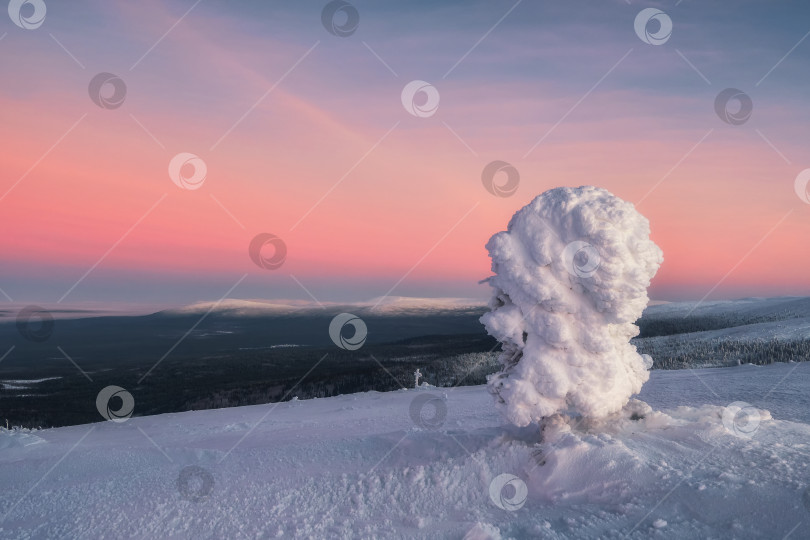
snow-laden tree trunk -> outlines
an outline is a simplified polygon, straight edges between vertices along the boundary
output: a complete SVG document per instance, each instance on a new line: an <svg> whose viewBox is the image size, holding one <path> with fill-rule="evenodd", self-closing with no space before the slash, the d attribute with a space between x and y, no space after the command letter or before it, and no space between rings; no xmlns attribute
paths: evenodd
<svg viewBox="0 0 810 540"><path fill-rule="evenodd" d="M502 343L501 371L488 377L489 388L506 419L520 427L559 412L569 412L597 418L619 411L647 380L652 362L649 356L639 354L629 340L638 334L637 321L648 302L647 288L663 260L662 252L650 239L650 223L629 204L601 188L588 186L577 188L556 188L542 194L513 216L506 231L495 234L487 244L494 274L487 280L493 290L490 309L481 319L488 332Z"/></svg>

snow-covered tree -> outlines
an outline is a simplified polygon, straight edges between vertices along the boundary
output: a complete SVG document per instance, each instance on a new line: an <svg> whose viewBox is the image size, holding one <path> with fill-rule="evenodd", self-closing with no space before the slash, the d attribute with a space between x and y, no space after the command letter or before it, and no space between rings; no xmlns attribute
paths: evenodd
<svg viewBox="0 0 810 540"><path fill-rule="evenodd" d="M487 280L493 289L490 310L480 319L490 334L502 343L501 371L488 377L489 388L505 418L518 426L524 426L559 412L567 412L597 418L619 411L649 378L650 356L640 355L629 341L639 333L635 323L648 303L647 288L663 260L662 252L650 239L650 224L633 206L601 188L588 186L576 188L556 188L543 193L513 216L506 231L495 234L487 244L494 274Z"/></svg>

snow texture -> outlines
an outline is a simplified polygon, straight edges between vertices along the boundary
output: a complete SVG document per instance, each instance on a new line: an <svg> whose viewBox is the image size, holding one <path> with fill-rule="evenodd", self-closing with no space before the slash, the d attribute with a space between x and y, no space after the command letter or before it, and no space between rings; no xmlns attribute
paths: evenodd
<svg viewBox="0 0 810 540"><path fill-rule="evenodd" d="M647 288L663 260L662 252L650 239L650 224L633 206L601 188L587 186L576 188L556 188L543 193L513 216L506 231L495 234L487 244L494 275L487 280L494 290L489 306L491 310L480 319L490 334L502 343L501 361L503 369L489 378L489 390L496 398L496 405L508 421L522 427L557 413L568 412L594 418L604 417L620 410L648 379L652 359L640 355L628 341L639 333L635 323L648 303Z"/></svg>
<svg viewBox="0 0 810 540"><path fill-rule="evenodd" d="M537 429L504 425L485 387L425 388L130 418L124 423L109 422L34 431L0 429L0 539L251 539L256 538L537 539L707 539L810 538L810 362L700 370L654 371L638 398L627 404L638 420L619 413L600 420L557 417L549 423L541 443ZM529 492L523 506L511 512L492 503L491 483L503 473L523 479ZM724 406L739 399L749 400L760 416L753 436L740 436L723 423ZM433 394L446 403L446 416L437 430L418 427L409 413L415 398Z"/></svg>

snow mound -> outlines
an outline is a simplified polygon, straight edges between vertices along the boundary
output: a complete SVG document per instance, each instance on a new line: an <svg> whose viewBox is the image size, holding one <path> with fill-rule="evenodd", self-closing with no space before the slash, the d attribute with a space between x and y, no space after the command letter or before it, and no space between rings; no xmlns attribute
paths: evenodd
<svg viewBox="0 0 810 540"><path fill-rule="evenodd" d="M749 439L735 427L734 420L728 421L728 407L709 405L698 407L680 407L664 412L656 411L640 400L631 400L625 408L602 419L594 421L585 418L575 419L558 414L544 422L543 441L535 455L538 466L529 470L533 490L548 502L591 503L606 504L632 496L639 486L647 486L672 474L672 468L667 462L673 455L691 452L706 455L718 443L729 446L745 443ZM756 415L756 430L773 420L768 410L753 409L752 413Z"/></svg>
<svg viewBox="0 0 810 540"><path fill-rule="evenodd" d="M26 447L47 442L46 440L39 436L29 429L8 429L0 428L0 450L5 450L5 449Z"/></svg>
<svg viewBox="0 0 810 540"><path fill-rule="evenodd" d="M489 312L480 318L488 332L503 344L502 371L490 377L489 387L502 414L515 425L524 426L559 412L570 410L592 417L603 417L620 410L648 379L652 359L642 357L628 341L639 333L634 323L648 304L647 288L663 260L662 252L650 239L650 223L629 204L601 188L588 186L577 188L556 188L542 194L513 216L506 231L495 234L487 244L494 275L487 280L494 290Z"/></svg>

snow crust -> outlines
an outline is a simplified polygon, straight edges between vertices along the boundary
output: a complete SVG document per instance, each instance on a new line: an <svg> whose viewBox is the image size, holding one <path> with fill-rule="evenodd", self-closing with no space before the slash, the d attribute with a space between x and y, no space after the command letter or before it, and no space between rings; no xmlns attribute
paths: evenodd
<svg viewBox="0 0 810 540"><path fill-rule="evenodd" d="M628 341L639 333L634 323L648 304L647 288L663 260L662 252L650 239L650 224L633 206L601 188L586 186L577 188L556 188L543 193L512 217L507 230L495 234L486 245L492 260L493 276L487 280L493 289L489 312L480 317L488 332L502 343L502 371L489 377L489 388L499 409L508 421L518 426L524 426L563 411L599 418L619 411L647 380L652 359L642 357Z"/></svg>
<svg viewBox="0 0 810 540"><path fill-rule="evenodd" d="M0 539L110 538L413 538L594 539L699 538L728 539L810 537L810 504L805 505L810 479L810 362L688 371L655 371L639 396L618 413L599 419L559 416L549 420L541 439L536 429L504 425L485 387L423 388L214 410L136 417L122 423L109 422L44 430L0 430ZM528 492L524 505L510 511L492 504L492 482L505 473L523 480ZM728 403L747 398L759 413L758 427L750 436L739 436L722 422ZM416 398L432 394L447 408L438 426L418 426L409 412ZM199 477L194 497L177 486L187 468L211 475Z"/></svg>

